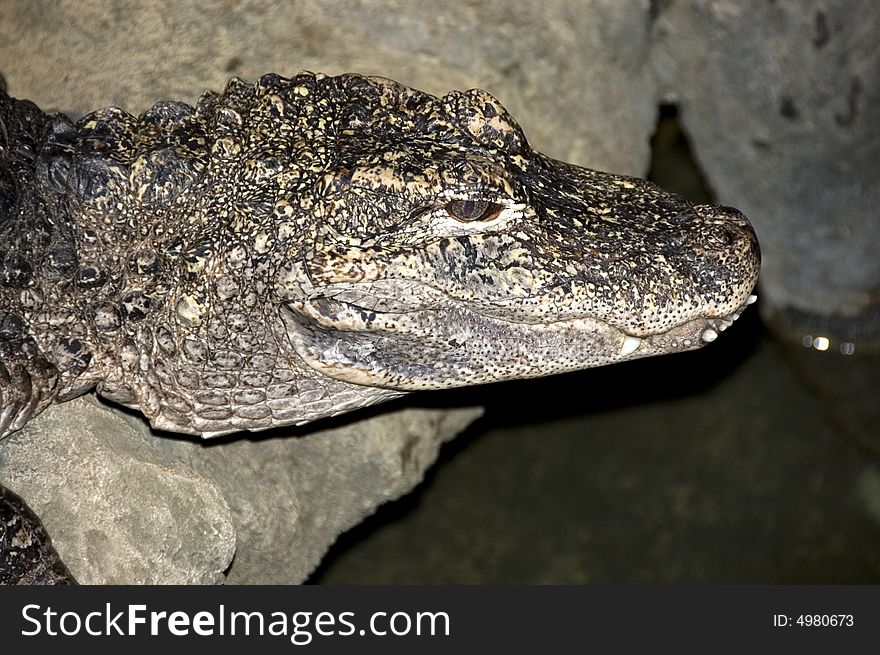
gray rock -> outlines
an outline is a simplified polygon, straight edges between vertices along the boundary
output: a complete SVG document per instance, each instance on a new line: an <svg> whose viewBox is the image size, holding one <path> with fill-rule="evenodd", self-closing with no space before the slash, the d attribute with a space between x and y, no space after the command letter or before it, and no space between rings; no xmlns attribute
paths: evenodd
<svg viewBox="0 0 880 655"><path fill-rule="evenodd" d="M0 443L0 478L40 515L59 553L81 584L144 584L293 583L304 581L339 534L361 521L381 504L412 490L436 457L440 444L454 436L481 413L479 409L445 410L407 409L304 436L241 439L215 445L154 435L139 418L123 415L87 396L50 409L22 430Z"/></svg>
<svg viewBox="0 0 880 655"><path fill-rule="evenodd" d="M0 442L0 477L4 484L24 498L43 521L57 550L77 580L84 584L158 583L221 583L235 551L235 532L232 513L219 487L212 480L173 456L166 445L134 428L124 418L82 397L63 405L54 406L17 433Z"/></svg>
<svg viewBox="0 0 880 655"><path fill-rule="evenodd" d="M436 459L441 444L455 436L483 412L478 408L450 410L406 409L303 436L277 436L267 439L241 439L216 447L176 441L175 447L192 460L193 467L211 477L222 490L232 511L237 534L237 552L227 580L232 583L301 583L312 571L338 536L374 512L378 506L410 492L423 478L424 473Z"/></svg>
<svg viewBox="0 0 880 655"><path fill-rule="evenodd" d="M880 12L873 0L850 0L843 2L775 2L731 0L697 0L672 4L658 17L656 63L665 93L680 102L682 118L699 160L721 202L736 205L750 217L760 238L764 260L761 279L763 308L853 319L877 313L880 290L880 220L876 220L880 197L877 173L880 168L880 65ZM873 319L874 338L880 339L880 323Z"/></svg>

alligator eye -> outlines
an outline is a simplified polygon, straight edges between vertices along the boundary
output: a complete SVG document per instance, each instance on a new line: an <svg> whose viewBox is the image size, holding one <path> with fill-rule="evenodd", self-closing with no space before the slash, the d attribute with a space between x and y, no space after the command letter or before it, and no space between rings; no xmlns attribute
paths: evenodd
<svg viewBox="0 0 880 655"><path fill-rule="evenodd" d="M455 219L466 222L483 221L489 220L496 217L504 207L502 205L482 200L468 200L452 200L445 205L446 211Z"/></svg>

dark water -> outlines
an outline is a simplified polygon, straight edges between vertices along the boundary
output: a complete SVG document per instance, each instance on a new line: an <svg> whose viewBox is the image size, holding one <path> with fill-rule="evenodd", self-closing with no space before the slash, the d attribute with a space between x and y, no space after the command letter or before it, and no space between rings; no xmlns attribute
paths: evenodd
<svg viewBox="0 0 880 655"><path fill-rule="evenodd" d="M454 406L486 405L486 416L446 447L424 483L413 494L381 508L376 515L341 538L310 581L318 583L581 583L674 582L753 583L880 583L880 464L862 449L880 440L880 363L856 356L784 348L770 338L753 306L718 341L697 352L632 362L543 380L503 384L416 397L413 403ZM652 177L662 185L703 203L710 198L670 108L664 108L656 137Z"/></svg>

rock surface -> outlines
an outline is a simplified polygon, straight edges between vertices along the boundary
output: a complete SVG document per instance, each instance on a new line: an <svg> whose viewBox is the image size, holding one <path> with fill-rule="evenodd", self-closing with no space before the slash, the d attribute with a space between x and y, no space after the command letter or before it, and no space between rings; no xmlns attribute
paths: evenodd
<svg viewBox="0 0 880 655"><path fill-rule="evenodd" d="M78 581L85 584L298 583L306 578L338 535L372 513L379 504L398 497L417 485L443 442L457 434L481 412L475 409L450 410L407 409L299 437L277 431L266 437L244 438L214 445L153 434L139 418L124 415L86 396L51 408L19 432L0 443L0 480L28 501L51 535L55 547Z"/></svg>
<svg viewBox="0 0 880 655"><path fill-rule="evenodd" d="M17 433L0 442L0 477L5 485L24 498L43 521L56 549L76 579L84 584L157 583L221 583L234 554L236 537L231 511L219 487L213 481L172 455L173 442L149 438L122 417L83 397L62 405L54 406Z"/></svg>

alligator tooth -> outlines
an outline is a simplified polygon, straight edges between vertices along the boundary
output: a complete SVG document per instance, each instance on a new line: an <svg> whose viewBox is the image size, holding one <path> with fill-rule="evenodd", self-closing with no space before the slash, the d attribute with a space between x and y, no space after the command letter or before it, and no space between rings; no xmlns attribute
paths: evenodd
<svg viewBox="0 0 880 655"><path fill-rule="evenodd" d="M738 313L733 313L731 316L732 320L735 321L740 317L740 314Z"/></svg>
<svg viewBox="0 0 880 655"><path fill-rule="evenodd" d="M626 356L632 353L639 348L642 340L639 338L628 335L625 336L620 352L620 356Z"/></svg>
<svg viewBox="0 0 880 655"><path fill-rule="evenodd" d="M726 318L721 318L720 321L720 325L718 325L718 329L719 331L723 331L725 330L733 324L733 321Z"/></svg>
<svg viewBox="0 0 880 655"><path fill-rule="evenodd" d="M712 342L718 338L718 334L714 329L708 328L702 332L701 336L702 340L708 343Z"/></svg>
<svg viewBox="0 0 880 655"><path fill-rule="evenodd" d="M753 304L757 300L757 296L755 295L749 295L746 304L749 305Z"/></svg>

